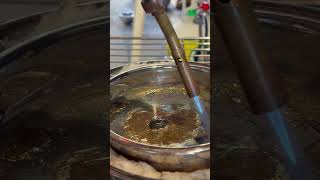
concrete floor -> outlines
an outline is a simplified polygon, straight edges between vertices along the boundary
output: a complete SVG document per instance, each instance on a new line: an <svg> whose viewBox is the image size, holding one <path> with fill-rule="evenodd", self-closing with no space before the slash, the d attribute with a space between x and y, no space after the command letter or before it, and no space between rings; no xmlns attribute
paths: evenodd
<svg viewBox="0 0 320 180"><path fill-rule="evenodd" d="M126 8L134 10L133 1L134 0L111 0L110 3L110 30L111 36L131 36L132 30L132 26L125 25L121 20L118 15ZM154 18L150 15L146 15L145 18L145 23L144 34L142 34L146 37L163 37L162 33L157 23ZM177 10L175 7L175 0L172 0L170 5L169 6L168 14L170 18L171 21L175 27L175 28L179 28L181 21L182 14L181 11ZM184 24L183 29L185 30L189 30L185 33L185 36L191 36L196 35L197 31L195 32L190 31L192 30L198 30L193 27L198 27L193 23L191 24L195 26L190 26L190 19L188 19ZM182 32L184 30L180 29L178 29Z"/></svg>

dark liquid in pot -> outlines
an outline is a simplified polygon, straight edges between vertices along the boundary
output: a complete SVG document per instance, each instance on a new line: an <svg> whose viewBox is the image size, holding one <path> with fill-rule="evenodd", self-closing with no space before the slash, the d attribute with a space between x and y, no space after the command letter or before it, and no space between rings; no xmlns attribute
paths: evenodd
<svg viewBox="0 0 320 180"><path fill-rule="evenodd" d="M169 145L173 143L180 143L186 141L191 138L193 138L193 130L199 126L197 115L195 111L183 109L179 110L173 114L164 112L158 112L157 118L161 119L160 121L165 121L164 127L158 128L150 128L150 123L153 123L154 113L149 111L141 111L133 112L124 124L125 134L126 137L143 143L154 144Z"/></svg>
<svg viewBox="0 0 320 180"><path fill-rule="evenodd" d="M198 144L194 139L200 133L201 133L199 116L192 102L185 93L184 87L165 87L161 88L157 87L148 87L132 89L129 88L122 96L117 98L113 103L111 109L111 122L110 126L113 131L126 138L142 143L152 145L161 146L180 147Z"/></svg>

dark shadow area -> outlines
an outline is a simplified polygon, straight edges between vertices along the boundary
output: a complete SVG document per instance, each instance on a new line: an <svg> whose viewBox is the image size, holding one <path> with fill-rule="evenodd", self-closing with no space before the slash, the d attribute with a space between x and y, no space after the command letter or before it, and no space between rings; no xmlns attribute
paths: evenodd
<svg viewBox="0 0 320 180"><path fill-rule="evenodd" d="M1 114L0 137L0 179L32 179L36 180L57 179L75 179L79 180L92 179L107 179L109 175L106 170L108 166L107 147L108 141L107 122L108 112L106 90L106 72L108 60L107 55L107 37L108 17L106 13L107 5L101 6L101 2L95 2L100 5L91 4L83 5L72 10L73 16L64 16L65 20L60 19L61 12L53 12L23 18L0 27L1 34L0 39L6 40L6 45L0 55L0 110ZM84 13L76 19L77 13L87 11L101 12L102 9L105 13L101 16Z"/></svg>

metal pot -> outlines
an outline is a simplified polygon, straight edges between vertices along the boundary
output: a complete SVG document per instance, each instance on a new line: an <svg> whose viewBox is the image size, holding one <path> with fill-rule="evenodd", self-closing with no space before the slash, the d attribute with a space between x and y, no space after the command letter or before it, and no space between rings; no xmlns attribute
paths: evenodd
<svg viewBox="0 0 320 180"><path fill-rule="evenodd" d="M210 143L199 144L195 144L187 146L171 147L152 145L135 141L124 136L122 129L113 124L113 121L123 121L123 119L113 119L111 114L110 137L110 142L113 148L127 155L149 163L159 170L164 171L181 171L188 172L200 169L210 168ZM120 67L111 71L111 77L110 81L111 87L111 102L115 102L120 97L129 95L131 89L142 89L156 87L176 87L183 86L174 63L165 61L160 62L154 61L148 61L136 65ZM201 90L200 97L205 102L204 106L208 109L210 92L210 68L208 64L192 63L191 66L195 78L199 85ZM188 104L188 96L186 95L180 99L179 97L169 97L164 101L170 101L170 99L176 102L182 102ZM157 99L155 103L160 103L161 100ZM154 95L158 97L160 95Z"/></svg>

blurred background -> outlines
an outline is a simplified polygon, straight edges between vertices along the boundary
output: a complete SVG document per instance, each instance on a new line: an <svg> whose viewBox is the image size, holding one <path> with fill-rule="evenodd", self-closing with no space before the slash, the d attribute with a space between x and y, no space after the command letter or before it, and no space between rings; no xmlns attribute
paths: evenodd
<svg viewBox="0 0 320 180"><path fill-rule="evenodd" d="M106 169L107 165L107 145L108 133L106 93L106 85L105 76L108 63L107 50L107 43L108 12L109 8L107 0L86 1L80 0L65 0L61 1L47 0L2 0L0 4L0 130L0 179L31 179L35 180L64 179L86 180L91 179L105 179L109 177Z"/></svg>

